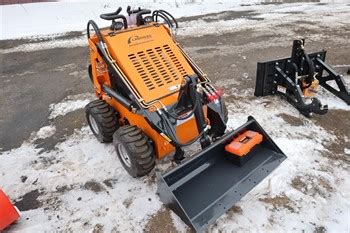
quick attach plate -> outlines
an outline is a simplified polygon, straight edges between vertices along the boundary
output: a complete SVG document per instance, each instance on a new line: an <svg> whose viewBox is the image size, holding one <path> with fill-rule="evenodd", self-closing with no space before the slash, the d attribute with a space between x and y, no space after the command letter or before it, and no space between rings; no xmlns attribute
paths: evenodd
<svg viewBox="0 0 350 233"><path fill-rule="evenodd" d="M288 75L290 75L288 69L291 64L291 57L287 58L275 60L265 62L258 62L257 67L257 71L255 91L254 96L263 96L275 94L278 92L278 85L283 85L280 80L276 80L278 77L276 66L277 66ZM316 64L316 58L318 58L325 62L326 51L322 51L309 54L310 59ZM323 69L316 65L315 70L318 74L317 77L322 77ZM284 90L279 90L282 91Z"/></svg>

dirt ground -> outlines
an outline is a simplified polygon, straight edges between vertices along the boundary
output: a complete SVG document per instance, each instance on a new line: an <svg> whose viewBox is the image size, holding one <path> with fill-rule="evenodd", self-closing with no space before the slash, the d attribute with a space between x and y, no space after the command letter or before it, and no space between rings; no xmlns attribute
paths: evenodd
<svg viewBox="0 0 350 233"><path fill-rule="evenodd" d="M56 48L27 52L9 52L0 54L1 67L0 92L0 152L4 152L21 146L24 141L31 137L32 132L37 131L42 127L53 123L56 127L56 132L54 136L42 139L38 139L34 142L37 148L42 148L42 152L55 150L57 144L64 141L77 130L86 125L84 110L80 109L50 120L50 104L61 102L66 96L92 92L91 84L87 74L88 58L88 50L85 46L73 48ZM276 27L263 30L244 29L222 34L213 34L198 36L178 35L177 39L183 47L203 69L213 81L216 86L222 86L225 90L226 102L232 106L241 101L250 101L257 97L246 95L247 91L252 94L255 84L256 66L257 62L290 56L292 40L298 37L305 37L307 51L327 50L327 62L335 67L340 74L346 75L350 67L350 37L349 24L332 30L321 25L309 25L314 24L303 20L294 23L281 24ZM323 144L331 153L324 155L343 163L350 164L349 156L344 154L344 148L349 148L350 128L350 112L342 109L331 109L325 116L315 116L310 120L316 125L322 127L336 136L334 143ZM252 11L226 12L195 17L181 18L180 23L190 23L200 18L210 24L212 19L229 20L239 17L248 18L257 23L264 20L264 16ZM158 213L151 217L145 228L146 232L176 232L168 209L162 208ZM297 177L293 180L292 187L305 193L327 195L324 190L331 191L332 187L325 180L318 180L317 185L322 184L323 190L308 187L313 177ZM46 205L38 200L42 192L39 188L30 192L21 194L22 198L15 201L22 211L40 208ZM292 207L287 196L283 194L272 198L263 198L259 200L270 205L273 212L282 207L288 209L292 212L297 212L298 208ZM108 192L108 188L113 186L114 179L106 179L104 184L87 183L81 188L91 190L95 192ZM1 41L0 48L8 50L33 41L24 39ZM283 113L279 116L293 126L303 125L304 116L297 117ZM81 32L73 32L55 39L63 40L82 36ZM293 34L274 33L287 27ZM241 212L238 206L229 211L231 216ZM53 158L46 162L48 165L61 162ZM101 232L104 227L95 225L94 232ZM67 186L57 191L62 193L74 187ZM55 205L59 205L59 200L47 200ZM315 231L322 232L322 226L315 226ZM236 109L230 108L230 112L233 117ZM28 179L19 174L23 183ZM267 98L267 101L273 101L277 98ZM42 42L47 39L36 40ZM12 229L16 231L16 224Z"/></svg>

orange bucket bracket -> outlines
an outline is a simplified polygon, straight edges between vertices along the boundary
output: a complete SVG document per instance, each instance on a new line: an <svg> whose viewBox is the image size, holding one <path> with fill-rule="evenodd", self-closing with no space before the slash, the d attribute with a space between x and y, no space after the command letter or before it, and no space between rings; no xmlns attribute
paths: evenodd
<svg viewBox="0 0 350 233"><path fill-rule="evenodd" d="M20 213L14 205L13 206L9 199L4 192L0 189L0 231L4 230L7 227L15 221L19 219L20 215Z"/></svg>

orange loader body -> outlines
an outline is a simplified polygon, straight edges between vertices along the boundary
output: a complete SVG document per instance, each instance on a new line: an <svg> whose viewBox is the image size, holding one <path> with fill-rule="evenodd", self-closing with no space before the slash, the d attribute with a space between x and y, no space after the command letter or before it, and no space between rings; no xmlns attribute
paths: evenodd
<svg viewBox="0 0 350 233"><path fill-rule="evenodd" d="M181 83L183 77L194 74L194 72L182 53L181 53L177 44L172 38L168 28L163 24L154 24L150 25L134 28L124 30L112 37L106 36L105 39L111 55L140 95L140 99L147 103L160 99L164 105L174 104L177 100ZM160 159L173 152L176 149L162 136L152 128L143 116L131 112L115 100L106 95L102 90L102 84L111 86L107 65L99 54L96 45L97 37L93 36L89 40L90 58L94 87L96 95L104 100L118 112L120 116L120 124L123 124L123 119L127 119L130 124L138 126L154 143L154 147L157 158ZM177 125L176 131L177 135L181 142L185 143L199 135L194 117ZM102 35L108 35L109 29L101 30ZM204 106L204 112L206 115L206 107Z"/></svg>
<svg viewBox="0 0 350 233"><path fill-rule="evenodd" d="M111 27L100 29L94 21L90 20L87 25L87 32L90 54L89 74L98 99L90 102L85 108L86 117L91 130L98 140L103 143L112 142L121 165L133 177L141 177L150 173L156 165L156 159L161 159L173 153L173 160L178 166L163 174L156 172L157 180L157 192L161 201L170 208L186 223L197 232L202 232L253 188L285 159L285 155L270 138L253 117L249 116L247 122L235 130L227 130L228 112L220 89L215 88L207 76L184 51L175 40L172 32L178 25L176 19L165 10L132 9L128 6L126 15L120 14L123 8L119 7L116 12L99 15L102 19L111 21ZM185 160L185 152L184 148L196 142L200 143L201 150Z"/></svg>

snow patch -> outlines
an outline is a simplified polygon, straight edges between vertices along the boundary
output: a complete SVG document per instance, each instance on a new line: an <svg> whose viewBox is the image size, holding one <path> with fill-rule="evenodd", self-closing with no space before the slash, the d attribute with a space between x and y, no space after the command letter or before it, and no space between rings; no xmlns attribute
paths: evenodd
<svg viewBox="0 0 350 233"><path fill-rule="evenodd" d="M175 34L182 36L198 36L228 33L244 30L266 31L266 28L277 28L269 33L276 35L294 37L301 36L296 34L293 27L284 26L302 22L314 22L314 24L306 23L303 27L319 31L319 25L333 29L342 28L350 23L350 6L345 3L333 3L332 7L311 3L301 3L274 5L256 5L259 1L224 1L220 3L205 1L188 4L188 1L158 1L156 2L143 2L141 6L151 9L164 9L172 13L176 18L228 11L235 11L238 15L241 11L241 16L235 17L231 19L223 20L220 15L181 22L180 27ZM6 24L0 39L8 39L26 37L35 41L12 48L0 50L3 54L15 52L28 52L56 48L82 47L87 45L86 35L68 39L62 39L63 33L70 31L83 31L86 27L88 20L93 19L101 28L109 25L110 22L100 19L96 12L103 12L114 11L118 6L123 4L112 2L103 4L102 1L91 3L57 2L34 4L0 6L6 19ZM281 39L273 41L263 41L260 46L266 47L270 44L289 46L288 40ZM318 41L328 39L318 34L309 36L309 40ZM60 16L43 18L49 11L60 12ZM50 41L38 42L38 37L45 35ZM326 14L326 17L319 17L320 14ZM339 40L346 40L346 38L335 38ZM204 19L215 20L209 22ZM21 19L22 15L26 20Z"/></svg>
<svg viewBox="0 0 350 233"><path fill-rule="evenodd" d="M5 152L1 157L2 161L1 186L14 201L26 193L39 188L42 193L38 199L42 204L41 208L22 212L22 220L16 224L16 231L31 231L43 226L40 231L56 229L69 229L73 231L91 231L97 223L103 225L105 231L111 232L115 226L120 232L125 232L131 229L138 232L142 231L149 217L161 208L161 204L156 195L156 184L151 180L151 176L138 179L130 177L120 163L112 145L99 143L86 126L73 135L66 141L57 145L58 150L40 154L33 144L23 144L20 148ZM86 185L89 182L100 187L100 191ZM28 177L25 182L21 182L20 176ZM130 200L130 204L126 205L125 200ZM35 180L37 185L31 185Z"/></svg>
<svg viewBox="0 0 350 233"><path fill-rule="evenodd" d="M39 129L40 130L36 132L34 139L44 139L50 137L55 134L56 130L56 127L53 125L47 125L49 126L45 126Z"/></svg>
<svg viewBox="0 0 350 233"><path fill-rule="evenodd" d="M323 100L322 101L322 103L327 104L329 109L337 109L346 111L350 111L350 105L347 105L344 101L333 95L334 96L325 96L319 99Z"/></svg>
<svg viewBox="0 0 350 233"><path fill-rule="evenodd" d="M30 52L44 50L56 48L66 48L83 47L88 45L87 39L86 36L81 36L76 38L68 39L56 39L54 38L47 41L42 42L38 42L26 43L20 45L13 48L5 49L1 49L0 52L4 54L18 52Z"/></svg>
<svg viewBox="0 0 350 233"><path fill-rule="evenodd" d="M319 98L323 104L327 104L329 109L337 109L346 111L350 111L350 105L347 105L343 100L321 87L319 89L319 93L317 94L317 98ZM347 75L343 77L345 84L345 85L349 86L350 84L350 76ZM328 83L337 90L338 90L338 87L333 83Z"/></svg>
<svg viewBox="0 0 350 233"><path fill-rule="evenodd" d="M88 103L94 99L96 99L94 95L90 93L83 93L85 94L81 94L68 96L61 102L56 104L50 104L49 108L50 110L50 114L49 119L53 119L59 116L61 116L65 115L70 112L74 111L78 109L84 108Z"/></svg>
<svg viewBox="0 0 350 233"><path fill-rule="evenodd" d="M346 155L350 155L350 148L346 148L345 147L344 152Z"/></svg>
<svg viewBox="0 0 350 233"><path fill-rule="evenodd" d="M130 177L120 163L112 144L99 144L88 127L84 127L56 146L57 150L40 154L40 149L35 149L35 145L26 142L19 148L3 153L4 168L1 177L2 187L14 201L34 189L42 190L38 199L43 205L39 208L22 212L24 221L19 221L16 225L16 230L23 231L62 229L77 231L91 231L97 226L103 226L104 231L143 231L150 217L163 207L156 193L156 184L153 171L149 176L137 179ZM229 126L233 128L243 124L249 114L254 115L268 133L288 157L276 170L249 193L238 204L243 212L234 213L230 211L218 219L217 224L210 226L210 231L244 231L251 229L258 231L282 231L290 229L313 231L316 225L339 231L346 231L347 222L346 214L349 207L350 180L343 178L348 176L347 165L341 166L330 165L330 161L322 153L329 153L322 144L335 139L333 135L314 124L312 120L304 118L281 100L267 97L267 99L249 99L235 102L235 104L228 104L229 114ZM177 230L184 233L189 228L171 211L171 218ZM286 114L295 118L302 118L299 126L291 126L280 114ZM88 98L83 94L67 97L63 102L75 106L75 101ZM284 205L265 202L261 200L282 197L287 197ZM163 160L156 169L163 172L171 167L171 160ZM45 131L53 132L49 127L42 127L35 135L46 135ZM294 187L298 176L302 177L298 182L306 187ZM20 176L28 177L25 183L21 181ZM45 226L40 229L41 222L46 222Z"/></svg>
<svg viewBox="0 0 350 233"><path fill-rule="evenodd" d="M218 20L208 22L201 18L196 20L182 22L181 26L178 30L178 35L189 36L200 36L212 34L219 34L228 33L245 30L264 31L268 28L279 28L270 32L275 35L279 35L283 36L288 35L290 37L294 35L299 37L294 30L293 32L294 27L285 25L292 25L297 22L300 24L306 22L303 26L303 27L315 30L320 29L318 25L322 25L322 27L328 27L334 29L350 23L350 6L345 3L341 4L333 4L331 8L327 5L323 5L311 3L293 3L295 4L267 5L252 5L226 8L231 11L242 12L241 16L226 20L220 19L220 15L210 18ZM312 35L308 37L315 41L321 40L325 39L321 36L313 37ZM327 17L319 17L319 13L327 14ZM248 12L253 12L254 14L250 16ZM308 22L314 22L313 24L307 23Z"/></svg>
<svg viewBox="0 0 350 233"><path fill-rule="evenodd" d="M170 215L173 223L178 233L179 232L188 232L190 229L187 225L183 224L183 222L179 216L177 215L172 211L170 211Z"/></svg>
<svg viewBox="0 0 350 233"><path fill-rule="evenodd" d="M100 19L99 14L104 13L114 12L119 6L123 7L124 15L127 5L131 5L134 7L139 7L150 9L163 9L168 11L176 17L189 16L197 15L226 10L232 7L237 6L243 3L257 3L257 0L250 0L246 1L240 0L232 1L225 1L218 3L207 1L168 0L144 1L131 4L124 1L112 1L100 0L98 1L81 3L81 2L62 1L58 2L5 5L0 6L0 12L2 12L2 30L0 35L0 39L9 39L33 36L36 35L45 35L70 31L80 31L86 28L87 21L93 18L100 27L109 26L110 22Z"/></svg>

